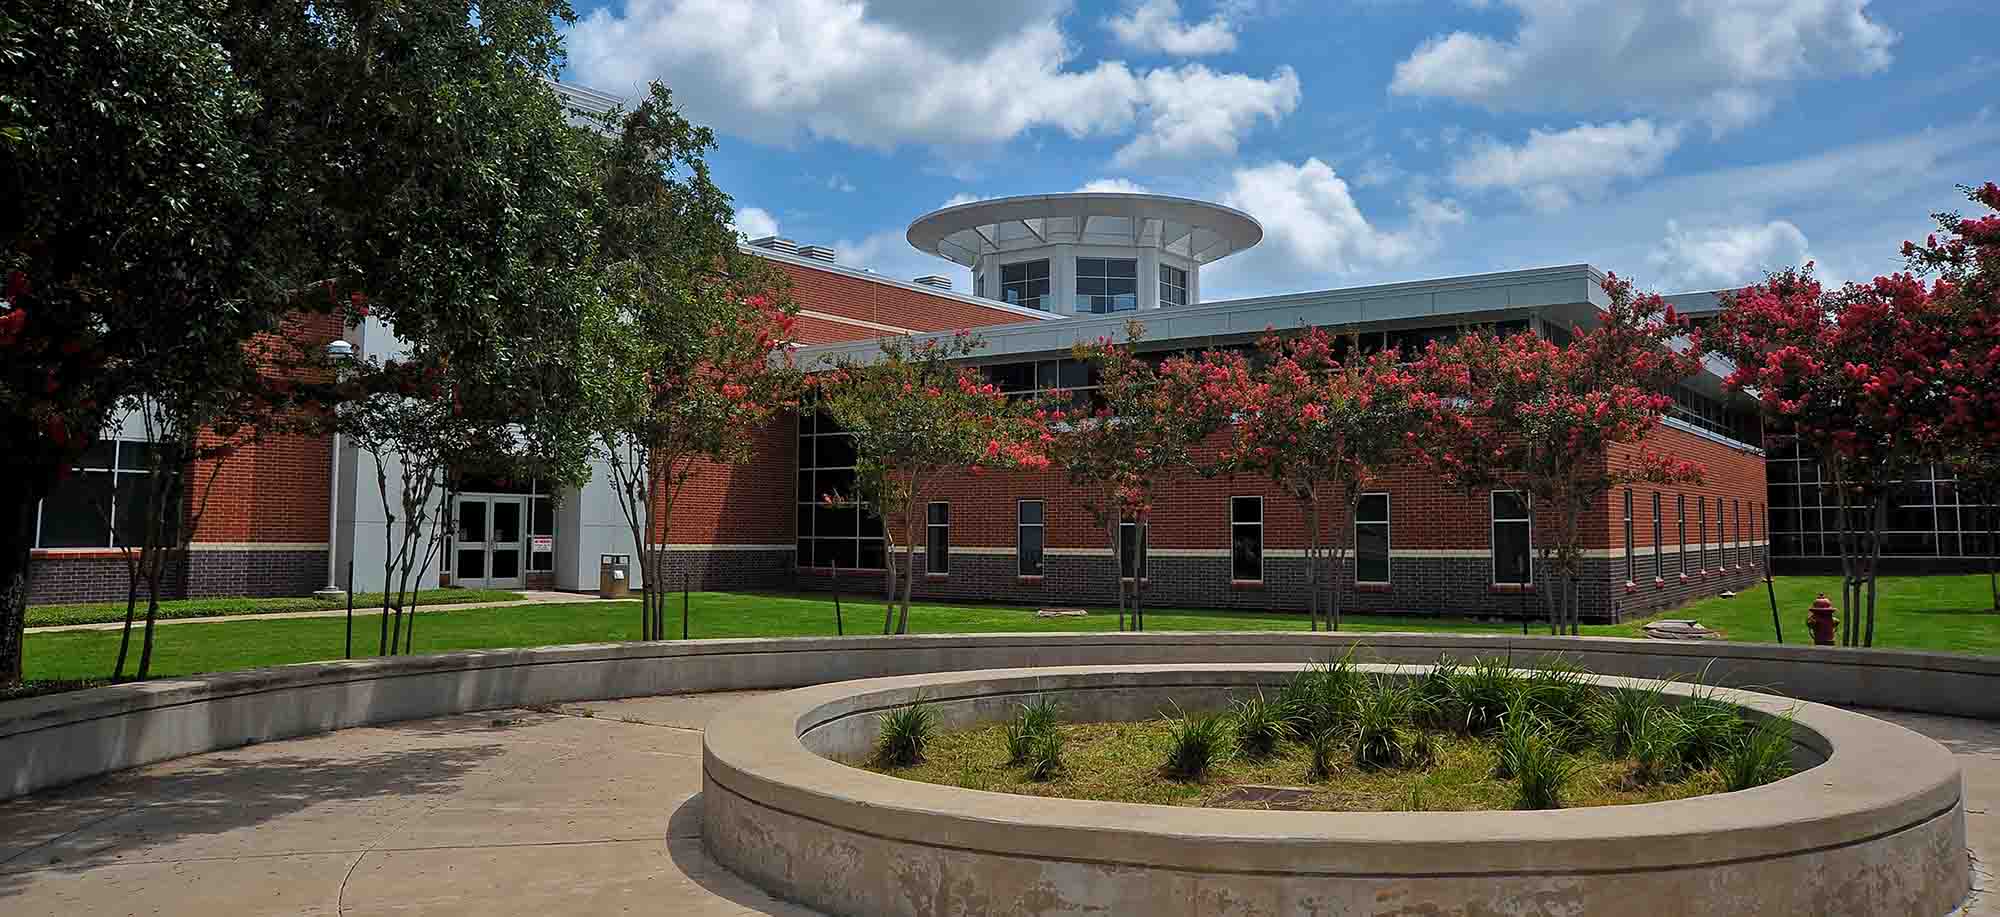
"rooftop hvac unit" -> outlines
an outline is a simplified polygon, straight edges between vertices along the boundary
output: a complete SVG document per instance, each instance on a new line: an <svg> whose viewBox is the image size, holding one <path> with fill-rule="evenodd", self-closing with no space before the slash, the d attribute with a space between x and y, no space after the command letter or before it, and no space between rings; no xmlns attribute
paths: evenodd
<svg viewBox="0 0 2000 917"><path fill-rule="evenodd" d="M914 283L950 291L953 287L953 281L947 277L933 274L918 277L914 279Z"/></svg>
<svg viewBox="0 0 2000 917"><path fill-rule="evenodd" d="M818 245L797 246L796 253L802 257L831 263L835 261L835 251L830 247Z"/></svg>
<svg viewBox="0 0 2000 917"><path fill-rule="evenodd" d="M800 249L795 241L777 236L765 236L751 241L750 246L795 255L800 254Z"/></svg>

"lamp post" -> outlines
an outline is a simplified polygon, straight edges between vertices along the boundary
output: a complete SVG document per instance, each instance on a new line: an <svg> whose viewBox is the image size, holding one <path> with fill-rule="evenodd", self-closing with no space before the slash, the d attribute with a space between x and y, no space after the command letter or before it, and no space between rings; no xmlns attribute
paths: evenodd
<svg viewBox="0 0 2000 917"><path fill-rule="evenodd" d="M332 434L330 453L329 528L327 571L327 585L315 593L315 597L328 601L339 601L347 597L346 591L337 581L337 548L340 469L339 436L337 428ZM353 356L354 346L346 340L338 339L326 344L325 353L336 364Z"/></svg>

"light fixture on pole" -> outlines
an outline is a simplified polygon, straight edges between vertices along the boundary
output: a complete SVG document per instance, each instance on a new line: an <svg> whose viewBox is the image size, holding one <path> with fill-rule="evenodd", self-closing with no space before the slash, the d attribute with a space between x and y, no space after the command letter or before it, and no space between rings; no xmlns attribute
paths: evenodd
<svg viewBox="0 0 2000 917"><path fill-rule="evenodd" d="M314 594L316 598L328 601L340 601L346 597L346 591L337 581L337 556L340 465L339 436L337 429L332 434L330 453L329 504L329 532L326 586ZM354 346L344 339L336 339L326 345L325 352L328 358L337 365L353 356Z"/></svg>

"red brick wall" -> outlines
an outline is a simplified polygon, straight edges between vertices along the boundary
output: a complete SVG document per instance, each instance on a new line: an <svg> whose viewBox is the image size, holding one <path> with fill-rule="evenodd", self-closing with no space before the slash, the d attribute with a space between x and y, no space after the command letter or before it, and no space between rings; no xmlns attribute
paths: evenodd
<svg viewBox="0 0 2000 917"><path fill-rule="evenodd" d="M803 309L920 331L944 331L983 326L1017 323L1032 320L1012 310L985 307L956 298L930 294L850 275L774 260L791 281L793 300ZM819 343L881 336L881 332L862 328L863 333L823 338L810 336L804 320L800 321L802 343ZM820 326L838 324L812 319ZM819 331L834 333L822 327Z"/></svg>
<svg viewBox="0 0 2000 917"><path fill-rule="evenodd" d="M213 461L198 461L190 471L191 510L207 505L193 539L198 542L326 542L328 530L331 438L279 434L245 445L222 460L219 473ZM277 337L311 347L342 335L340 319L329 315L299 314L287 319ZM204 434L203 442L213 444L217 438Z"/></svg>
<svg viewBox="0 0 2000 917"><path fill-rule="evenodd" d="M720 464L701 460L691 473L674 506L669 544L786 545L793 544L796 435L796 419L786 413L756 433L751 458L746 464ZM664 506L664 499L656 499L656 513Z"/></svg>

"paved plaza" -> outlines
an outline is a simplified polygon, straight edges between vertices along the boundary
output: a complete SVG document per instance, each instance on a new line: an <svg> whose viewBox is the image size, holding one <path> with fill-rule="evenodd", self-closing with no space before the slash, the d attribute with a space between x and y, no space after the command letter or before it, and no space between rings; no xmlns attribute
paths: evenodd
<svg viewBox="0 0 2000 917"><path fill-rule="evenodd" d="M700 729L745 693L646 698L467 714L365 728L184 758L0 804L0 915L533 915L807 915L813 912L774 900L710 861L699 838ZM1991 885L1990 864L2000 856L2000 723L1922 715L1878 713L1945 743L1963 762L1976 885ZM1963 914L2000 916L2000 902L1976 895Z"/></svg>

